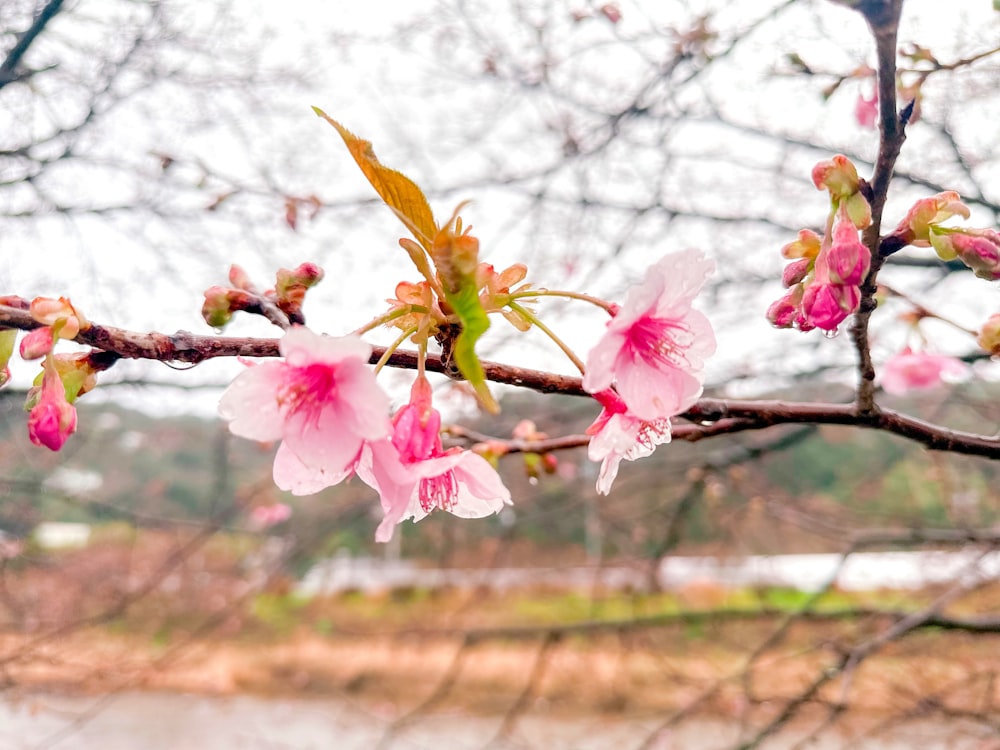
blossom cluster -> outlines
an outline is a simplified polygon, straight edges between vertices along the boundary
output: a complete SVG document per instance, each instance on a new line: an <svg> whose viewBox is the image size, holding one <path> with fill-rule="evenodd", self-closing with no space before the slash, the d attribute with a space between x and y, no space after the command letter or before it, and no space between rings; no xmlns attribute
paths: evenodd
<svg viewBox="0 0 1000 750"><path fill-rule="evenodd" d="M807 229L800 230L798 239L782 248L783 256L792 261L783 272L783 283L790 291L770 306L767 315L772 324L780 328L796 327L803 332L818 328L833 332L859 306L861 297L860 287L867 276L871 265L871 252L860 242L859 231L871 224L871 209L860 189L860 181L855 167L846 157L839 155L816 165L812 174L815 187L829 191L831 202L831 212L823 237Z"/></svg>
<svg viewBox="0 0 1000 750"><path fill-rule="evenodd" d="M589 354L583 384L602 406L602 412L587 431L592 437L588 448L589 458L602 463L597 485L599 492L608 494L622 460L633 460L649 455L657 445L670 441L670 418L689 409L703 393L703 362L715 352L716 342L712 327L704 314L692 308L692 302L714 269L714 263L694 249L668 255L650 268L643 282L629 290L622 305L608 324L605 334Z"/></svg>
<svg viewBox="0 0 1000 750"><path fill-rule="evenodd" d="M419 519L437 508L470 518L495 513L511 500L494 468L479 455L459 448L443 450L440 435L440 413L432 406L430 386L422 376L414 384L411 401L389 419L390 397L381 389L368 365L372 347L356 336L332 337L319 335L300 325L288 330L279 344L283 360L251 365L232 382L220 401L219 411L235 435L263 442L280 441L272 469L276 486L295 495L313 494L355 475L378 491L386 515L376 534L377 541L389 541L395 525L406 518Z"/></svg>
<svg viewBox="0 0 1000 750"><path fill-rule="evenodd" d="M373 349L358 336L330 337L317 334L303 326L292 326L279 343L283 360L248 365L223 394L218 411L235 435L258 441L280 441L272 468L277 487L297 495L311 494L355 476L378 492L384 514L376 532L376 541L389 541L396 525L406 519L418 520L438 509L463 517L476 518L496 513L512 500L493 464L474 450L443 447L440 412L434 407L432 387L422 371L413 381L409 401L390 416L390 400L368 365ZM690 305L715 265L697 251L670 254L650 269L643 282L629 290L622 306L610 306L613 315L603 335L588 355L584 387L594 394L603 411L591 427L590 458L601 462L598 490L607 494L623 459L632 460L649 454L657 444L670 440L670 418L688 409L701 394L703 361L715 351L715 338L707 318ZM482 273L485 296L495 299L524 276L520 270L504 274ZM409 284L389 305L397 313L418 286Z"/></svg>
<svg viewBox="0 0 1000 750"><path fill-rule="evenodd" d="M91 326L82 313L66 298L53 299L40 297L28 302L18 297L8 296L0 298L0 304L28 310L39 327L33 329L22 338L18 351L22 359L28 361L42 359L42 371L37 377L26 398L25 408L28 413L28 434L32 443L58 452L77 428L77 414L73 402L96 385L96 374L100 369L88 354L56 354L54 349L58 340L70 340ZM14 350L17 332L12 329L0 330L0 386L10 379L8 364Z"/></svg>

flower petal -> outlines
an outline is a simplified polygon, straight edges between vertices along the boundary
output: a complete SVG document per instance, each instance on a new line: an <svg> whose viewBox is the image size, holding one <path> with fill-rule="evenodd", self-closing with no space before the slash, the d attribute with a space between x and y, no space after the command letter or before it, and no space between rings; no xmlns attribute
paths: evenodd
<svg viewBox="0 0 1000 750"><path fill-rule="evenodd" d="M280 387L284 381L286 364L270 361L254 365L238 375L222 395L218 409L220 416L229 422L229 429L235 435L253 440L270 441L279 439L282 435L282 421L277 396Z"/></svg>

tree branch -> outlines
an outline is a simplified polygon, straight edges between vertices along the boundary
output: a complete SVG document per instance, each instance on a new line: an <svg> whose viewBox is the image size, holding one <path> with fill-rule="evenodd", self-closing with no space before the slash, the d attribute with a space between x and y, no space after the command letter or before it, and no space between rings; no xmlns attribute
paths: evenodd
<svg viewBox="0 0 1000 750"><path fill-rule="evenodd" d="M32 22L28 29L23 32L14 46L8 53L4 61L0 66L0 90L8 84L26 77L26 74L19 74L17 69L22 59L34 41L47 25L61 10L63 0L49 0Z"/></svg>

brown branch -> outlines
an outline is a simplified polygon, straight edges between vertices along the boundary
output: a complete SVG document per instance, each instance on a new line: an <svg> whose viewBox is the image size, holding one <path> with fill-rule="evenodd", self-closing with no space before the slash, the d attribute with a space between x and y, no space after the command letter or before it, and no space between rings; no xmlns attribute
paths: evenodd
<svg viewBox="0 0 1000 750"><path fill-rule="evenodd" d="M856 401L859 413L876 417L878 410L875 400L875 371L871 356L868 331L871 314L877 306L875 298L878 289L877 278L884 259L880 252L880 231L882 216L893 171L905 137L905 120L896 112L896 57L897 33L902 0L872 0L858 4L857 9L864 16L875 41L878 73L879 121L879 147L867 197L871 205L872 224L863 232L863 242L872 254L871 269L861 288L861 301L850 330L858 356L859 379Z"/></svg>
<svg viewBox="0 0 1000 750"><path fill-rule="evenodd" d="M672 432L674 438L692 441L749 430L760 430L783 424L837 424L885 431L919 443L930 449L1000 459L1000 438L948 429L887 409L865 410L858 404L805 403L774 401L729 400L708 398L701 400L681 416L693 423L677 425ZM103 350L96 356L105 358L105 369L118 358L197 363L216 357L280 357L278 339L268 339L203 336L180 331L172 335L134 332L108 326L92 325L76 337L75 341ZM483 365L487 378L494 382L527 388L544 393L590 396L583 388L581 378L518 367L484 360ZM28 312L0 305L0 327L29 330L41 327ZM417 352L396 350L387 361L390 366L407 369L417 369ZM426 362L426 370L446 374L449 370L440 357L429 355ZM385 354L385 347L374 347L370 362L375 363ZM532 452L545 452L542 441L521 447ZM562 447L572 447L581 443L568 439Z"/></svg>

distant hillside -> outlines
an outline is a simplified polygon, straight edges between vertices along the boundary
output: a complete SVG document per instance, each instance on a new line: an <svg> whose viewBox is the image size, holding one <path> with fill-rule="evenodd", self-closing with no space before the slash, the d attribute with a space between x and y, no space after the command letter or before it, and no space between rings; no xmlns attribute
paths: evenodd
<svg viewBox="0 0 1000 750"><path fill-rule="evenodd" d="M405 551L445 560L500 551L496 539L506 539L541 556L548 545L579 550L579 556L650 556L673 548L685 550L724 549L751 552L807 551L837 548L841 541L828 529L842 526L987 526L998 522L998 505L992 488L1000 487L1000 462L933 453L889 435L834 427L790 427L690 444L663 445L652 458L623 466L611 497L598 497L593 487L597 469L581 449L559 454L559 471L535 481L526 476L523 456L507 456L500 465L516 501L512 510L498 518L469 522L442 516L404 527ZM356 480L308 498L286 498L272 486L269 470L273 448L230 438L218 422L191 417L157 419L113 406L80 405L80 430L59 456L28 444L20 398L0 397L0 529L23 534L41 520L90 521L125 520L148 527L213 520L226 526L245 527L248 508L281 500L296 509L288 528L301 536L315 537L318 553L342 547L368 550L379 513L373 492ZM519 392L506 398L501 418L473 420L469 428L506 438L516 423L527 416L551 436L583 432L598 410L589 400ZM1000 403L1000 388L976 383L909 406L935 410L934 417L961 429L984 418L983 403ZM754 459L754 450L775 448Z"/></svg>

